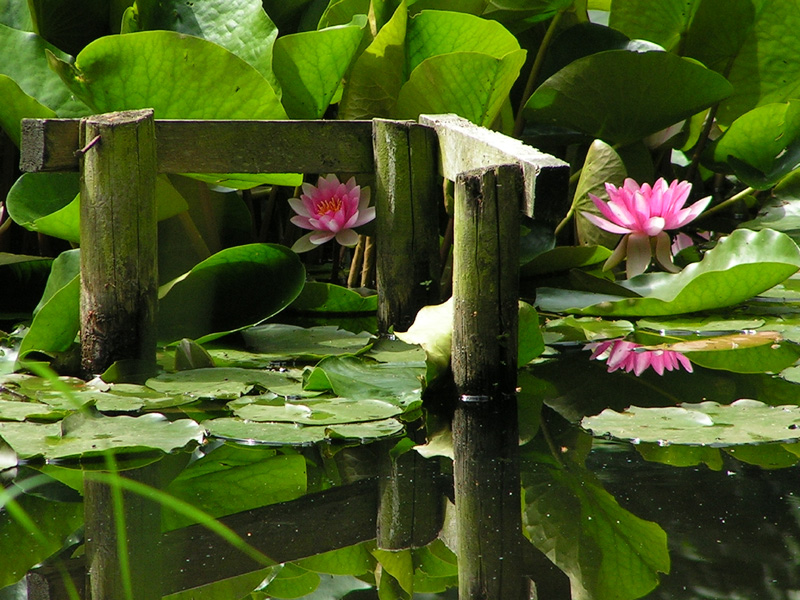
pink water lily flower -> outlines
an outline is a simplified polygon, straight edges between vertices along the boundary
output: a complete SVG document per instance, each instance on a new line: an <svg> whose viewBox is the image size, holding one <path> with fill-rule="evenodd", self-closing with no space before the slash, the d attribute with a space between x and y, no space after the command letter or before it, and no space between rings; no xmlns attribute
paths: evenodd
<svg viewBox="0 0 800 600"><path fill-rule="evenodd" d="M341 183L336 175L331 174L325 177L320 177L316 186L306 183L302 184L303 194L298 198L289 199L290 206L298 214L290 219L293 224L312 231L302 237L291 247L294 252L303 252L308 251L334 238L343 246L354 246L358 241L358 235L353 229L375 219L375 207L369 207L370 195L370 188L361 188L352 177L345 183Z"/></svg>
<svg viewBox="0 0 800 600"><path fill-rule="evenodd" d="M663 375L665 370L670 371L682 367L688 372L693 372L692 364L686 356L680 352L668 350L637 350L642 345L620 339L587 344L585 348L593 351L590 359L606 360L607 369L609 373L621 369L627 372L632 372L638 376L650 366L660 375Z"/></svg>
<svg viewBox="0 0 800 600"><path fill-rule="evenodd" d="M688 182L675 180L669 184L661 177L651 186L647 183L640 185L628 177L620 189L609 183L604 184L609 197L608 203L590 193L591 199L603 217L586 212L581 213L592 223L603 230L624 236L604 266L605 270L611 269L625 259L627 278L645 272L653 256L662 268L673 272L677 270L672 260L670 239L666 231L680 228L695 219L709 204L711 196L704 198L684 208L692 187Z"/></svg>

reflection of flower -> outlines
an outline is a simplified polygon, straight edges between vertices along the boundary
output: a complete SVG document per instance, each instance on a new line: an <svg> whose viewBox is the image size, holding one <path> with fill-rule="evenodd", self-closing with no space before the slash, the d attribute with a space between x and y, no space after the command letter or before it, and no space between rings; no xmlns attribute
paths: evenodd
<svg viewBox="0 0 800 600"><path fill-rule="evenodd" d="M670 240L666 231L679 228L696 218L706 207L711 200L710 196L684 208L691 189L691 183L674 180L670 185L661 177L652 187L647 183L640 185L628 177L620 189L609 183L605 185L609 198L607 203L591 193L590 197L604 217L584 212L584 216L596 226L606 231L624 236L603 268L610 269L626 258L626 271L629 278L642 273L646 270L652 257L666 270L676 271L670 252Z"/></svg>
<svg viewBox="0 0 800 600"><path fill-rule="evenodd" d="M660 375L666 370L671 371L682 366L688 372L693 372L692 364L686 356L679 352L668 350L635 350L642 345L622 340L588 343L585 348L592 350L591 359L605 359L608 372L613 372L619 369L623 369L627 372L633 372L638 376L650 366Z"/></svg>
<svg viewBox="0 0 800 600"><path fill-rule="evenodd" d="M306 183L302 184L303 193L300 198L289 199L289 203L297 215L291 218L291 222L299 227L313 231L298 239L291 249L297 252L306 252L334 238L343 246L354 246L358 240L358 234L352 229L375 219L375 208L368 206L370 198L369 188L360 189L353 178L342 184L334 174L326 177L320 177L316 186Z"/></svg>

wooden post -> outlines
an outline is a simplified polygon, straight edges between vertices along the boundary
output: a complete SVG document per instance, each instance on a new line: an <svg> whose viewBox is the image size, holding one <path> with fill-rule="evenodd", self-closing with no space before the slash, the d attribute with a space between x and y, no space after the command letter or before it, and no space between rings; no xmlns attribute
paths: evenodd
<svg viewBox="0 0 800 600"><path fill-rule="evenodd" d="M438 206L436 200L436 137L433 130L410 121L394 121L375 119L373 123L373 140L376 176L375 195L376 208L377 250L378 328L384 336L392 330L405 331L410 327L418 310L427 304L439 303ZM396 549L423 546L436 538L442 522L441 496L437 488L438 465L436 461L425 459L413 450L394 458L390 458L388 443L380 467L377 543L379 548ZM425 443L421 422L408 424L409 436L419 443Z"/></svg>
<svg viewBox="0 0 800 600"><path fill-rule="evenodd" d="M517 165L502 165L462 173L456 179L453 282L454 294L454 326L452 342L452 365L458 398L453 424L455 502L457 518L459 571L459 598L474 600L516 600L523 595L521 516L517 414L515 393L517 362L519 215L524 188L521 167Z"/></svg>
<svg viewBox="0 0 800 600"><path fill-rule="evenodd" d="M82 119L80 131L81 177L81 324L82 368L86 375L102 372L116 360L136 359L155 366L155 313L157 304L157 236L155 199L156 155L153 109L95 115Z"/></svg>
<svg viewBox="0 0 800 600"><path fill-rule="evenodd" d="M386 334L392 328L403 332L411 325L417 312L423 305L439 303L438 208L436 201L436 137L433 130L410 121L394 121L374 119L373 130L376 178L375 190L377 243L377 284L379 296L378 319L379 332Z"/></svg>
<svg viewBox="0 0 800 600"><path fill-rule="evenodd" d="M124 528L120 528L120 516L115 509L113 488L109 483L92 478L90 472L84 479L85 548L87 567L87 588L89 600L151 600L161 598L161 569L163 563L161 553L161 513L160 504L133 493L122 491ZM157 462L148 466L119 473L119 477L126 477L153 487L160 487L161 464ZM126 550L125 558L130 568L130 581L126 582L121 567L123 543ZM126 591L125 583L130 584L130 597Z"/></svg>

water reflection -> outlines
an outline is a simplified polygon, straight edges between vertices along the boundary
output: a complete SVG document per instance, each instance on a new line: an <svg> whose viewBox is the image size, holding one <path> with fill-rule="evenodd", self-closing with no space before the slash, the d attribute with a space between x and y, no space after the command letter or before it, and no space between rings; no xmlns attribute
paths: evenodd
<svg viewBox="0 0 800 600"><path fill-rule="evenodd" d="M721 470L713 471L704 466L678 468L645 461L632 446L624 444L595 442L595 447L587 459L587 465L623 506L639 517L657 522L667 533L672 566L670 574L662 576L660 586L647 596L648 600L704 600L708 599L751 600L798 600L800 594L800 468L767 470L745 464L725 456Z"/></svg>

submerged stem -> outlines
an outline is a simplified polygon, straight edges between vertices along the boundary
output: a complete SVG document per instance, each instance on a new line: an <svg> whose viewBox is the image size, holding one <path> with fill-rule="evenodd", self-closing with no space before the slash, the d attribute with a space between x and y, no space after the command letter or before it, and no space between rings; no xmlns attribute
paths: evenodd
<svg viewBox="0 0 800 600"><path fill-rule="evenodd" d="M526 84L515 119L513 133L513 137L519 137L523 129L524 123L523 114L525 105L533 92L533 88L540 72L546 52L558 26L564 11L557 12L552 19L546 31L538 50L529 74Z"/></svg>

